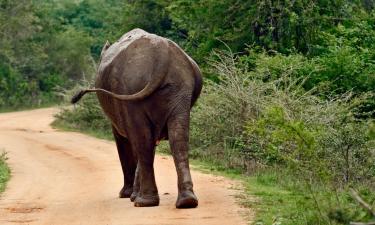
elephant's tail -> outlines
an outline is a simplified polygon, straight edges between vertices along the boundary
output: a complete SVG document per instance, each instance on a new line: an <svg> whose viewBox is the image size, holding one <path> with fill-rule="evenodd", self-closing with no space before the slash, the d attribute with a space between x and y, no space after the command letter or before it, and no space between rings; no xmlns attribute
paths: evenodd
<svg viewBox="0 0 375 225"><path fill-rule="evenodd" d="M122 95L114 93L110 91L99 88L81 90L72 97L71 102L73 104L77 103L86 93L93 92L100 92L108 95L119 100L123 100L132 101L139 100L143 99L147 97L151 94L160 86L166 75L166 73L163 73L156 77L152 80L140 91L134 94L128 95Z"/></svg>
<svg viewBox="0 0 375 225"><path fill-rule="evenodd" d="M73 104L77 103L84 95L88 92L87 89L85 90L81 90L72 97L71 102Z"/></svg>
<svg viewBox="0 0 375 225"><path fill-rule="evenodd" d="M117 94L110 91L99 88L81 90L72 97L71 102L73 104L77 103L86 93L93 92L100 92L108 95L120 100L126 100L131 101L144 99L154 92L161 84L165 77L167 73L168 72L164 72L157 75L140 91L134 94L128 95L124 94L124 95Z"/></svg>

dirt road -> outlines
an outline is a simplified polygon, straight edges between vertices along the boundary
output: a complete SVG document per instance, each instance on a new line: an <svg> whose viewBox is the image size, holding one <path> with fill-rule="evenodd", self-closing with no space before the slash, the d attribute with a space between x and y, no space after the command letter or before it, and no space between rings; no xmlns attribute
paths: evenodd
<svg viewBox="0 0 375 225"><path fill-rule="evenodd" d="M127 199L120 199L116 196L122 185L122 176L115 146L113 142L96 139L79 133L56 131L49 126L57 109L49 108L30 111L0 114L0 147L8 152L9 164L12 170L12 177L5 192L0 197L0 224L40 224L53 225L60 224L64 225L79 224L120 224L169 224L173 225L186 224L198 225L203 224L246 224L242 215L243 211L235 202L235 192L233 188L234 182L218 177L197 172L192 173L196 193L199 199L199 207L195 209L175 209L174 205L177 193L176 174L172 158L158 155L155 162L156 178L161 200L160 207L144 208L137 208Z"/></svg>

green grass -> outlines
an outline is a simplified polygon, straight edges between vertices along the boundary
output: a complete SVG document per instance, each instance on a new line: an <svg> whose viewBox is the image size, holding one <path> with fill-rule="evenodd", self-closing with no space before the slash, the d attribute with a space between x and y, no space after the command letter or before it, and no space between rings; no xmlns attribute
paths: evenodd
<svg viewBox="0 0 375 225"><path fill-rule="evenodd" d="M245 207L256 211L256 216L253 224L260 225L272 225L276 224L289 225L302 225L331 224L329 225L347 224L351 221L369 221L371 218L366 214L352 198L347 190L335 191L324 185L311 185L305 181L298 180L285 170L279 169L270 169L251 175L244 175L240 171L232 169L226 169L218 165L211 162L194 159L190 161L193 168L203 172L219 175L240 181L244 185L244 190L237 197L238 202ZM375 197L374 193L368 193L366 189L359 188L361 194L374 203ZM163 149L161 154L166 154Z"/></svg>
<svg viewBox="0 0 375 225"><path fill-rule="evenodd" d="M281 174L268 171L248 176L243 174L240 170L233 169L229 169L219 165L214 162L200 159L191 159L190 162L193 168L203 172L222 176L242 182L244 189L237 197L238 202L245 207L256 211L256 216L254 222L255 225L288 224L292 225L299 224L305 224L301 220L293 218L293 215L301 215L304 208L299 208L298 203L303 201L308 196L305 196L298 191L297 187L290 187L289 189L280 184L280 180ZM167 143L163 143L158 147L158 152L162 154L168 154L169 152ZM284 182L290 182L291 178L284 176L288 180Z"/></svg>
<svg viewBox="0 0 375 225"><path fill-rule="evenodd" d="M306 225L327 224L331 225L348 224L352 221L371 221L371 217L356 203L350 195L348 190L334 190L326 185L317 183L311 184L307 181L297 179L289 171L281 169L270 169L251 175L245 175L236 170L229 170L210 162L193 159L191 163L195 169L205 172L219 175L240 181L245 186L242 194L238 196L238 200L241 205L256 211L256 216L254 222L257 225L279 224L286 225ZM357 187L358 191L371 203L375 204L375 193L369 192L367 188Z"/></svg>
<svg viewBox="0 0 375 225"><path fill-rule="evenodd" d="M0 193L4 191L6 186L6 184L10 177L10 170L6 163L6 154L4 153L0 153Z"/></svg>

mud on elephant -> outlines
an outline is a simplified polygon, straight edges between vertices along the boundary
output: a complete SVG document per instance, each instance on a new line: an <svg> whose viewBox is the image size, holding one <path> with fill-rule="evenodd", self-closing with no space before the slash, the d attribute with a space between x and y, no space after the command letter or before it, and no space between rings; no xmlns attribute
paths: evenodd
<svg viewBox="0 0 375 225"><path fill-rule="evenodd" d="M169 140L170 145L178 177L178 197L176 203L176 208L192 208L199 204L193 190L193 185L190 173L188 158L189 122L191 108L199 96L202 88L202 77L198 66L179 46L170 40L144 31L140 29L135 29L125 34L116 42L111 45L107 42L102 51L100 63L94 89L82 90L72 98L72 103L77 102L84 94L95 91L103 110L111 122L124 176L124 186L120 192L120 197L126 198L130 197L136 206L157 206L159 202L158 190L155 182L154 169L155 143L162 139Z"/></svg>

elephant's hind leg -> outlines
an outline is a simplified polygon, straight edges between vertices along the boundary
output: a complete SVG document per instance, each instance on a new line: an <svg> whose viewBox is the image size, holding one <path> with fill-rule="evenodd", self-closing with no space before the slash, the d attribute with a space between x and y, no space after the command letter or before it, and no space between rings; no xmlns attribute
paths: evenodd
<svg viewBox="0 0 375 225"><path fill-rule="evenodd" d="M135 174L136 166L136 158L134 157L132 149L130 144L128 140L124 137L119 134L113 126L112 128L113 134L115 139L122 168L124 179L124 185L122 189L120 190L119 197L122 198L129 198L131 195L133 191L133 186Z"/></svg>
<svg viewBox="0 0 375 225"><path fill-rule="evenodd" d="M193 189L193 185L190 172L188 158L188 152L189 130L189 118L190 114L188 109L171 117L168 121L168 131L169 141L173 156L177 172L178 178L178 197L176 203L176 208L194 208L198 206L198 201L194 193Z"/></svg>
<svg viewBox="0 0 375 225"><path fill-rule="evenodd" d="M140 182L139 171L139 167L138 165L135 173L135 177L133 187L133 192L130 197L131 202L134 202L139 193L140 189Z"/></svg>
<svg viewBox="0 0 375 225"><path fill-rule="evenodd" d="M155 143L150 130L148 126L143 124L140 126L134 125L134 127L139 127L139 129L133 132L130 136L131 137L130 141L135 152L137 152L138 163L137 170L137 178L136 182L139 182L139 190L136 194L134 201L134 205L138 207L144 207L155 206L159 205L159 197L157 188L155 180L154 170L153 163L154 165L155 147Z"/></svg>

